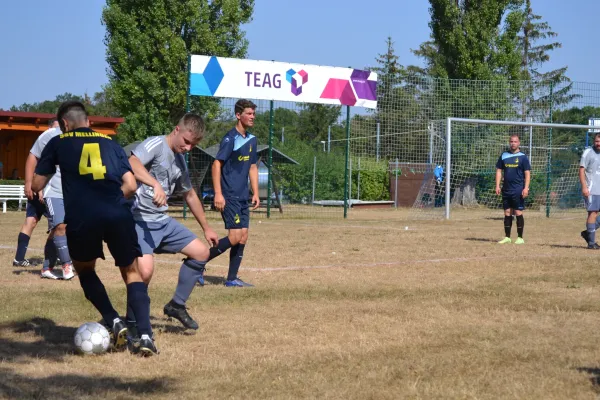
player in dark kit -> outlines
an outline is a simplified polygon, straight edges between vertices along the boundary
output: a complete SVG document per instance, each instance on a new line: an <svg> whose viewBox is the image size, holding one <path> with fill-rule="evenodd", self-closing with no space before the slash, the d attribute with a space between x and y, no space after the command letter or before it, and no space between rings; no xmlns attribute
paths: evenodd
<svg viewBox="0 0 600 400"><path fill-rule="evenodd" d="M108 136L91 130L84 104L70 100L59 107L57 118L63 133L50 140L43 151L35 172L32 189L38 192L45 186L58 165L61 169L65 211L66 234L72 260L86 298L97 308L107 325L112 328L115 348L122 351L128 343L131 352L146 356L158 353L153 340L150 319L150 299L138 269L137 259L141 254L130 205L125 198L134 195L137 185L124 150ZM140 339L127 341L127 328L112 305L106 291L95 270L96 258L104 258L102 241L105 241L127 286L127 302L136 316Z"/></svg>
<svg viewBox="0 0 600 400"><path fill-rule="evenodd" d="M520 151L520 141L518 135L511 135L509 141L509 151L503 152L499 158L496 165L496 195L502 194L504 213L504 218L505 238L498 242L500 244L505 244L513 242L510 237L512 225L512 217L513 211L516 216L518 237L514 243L517 244L524 244L523 234L524 228L524 219L523 215L524 205L524 199L529 195L530 175L531 166L528 157ZM504 182L501 189L499 185L504 172Z"/></svg>

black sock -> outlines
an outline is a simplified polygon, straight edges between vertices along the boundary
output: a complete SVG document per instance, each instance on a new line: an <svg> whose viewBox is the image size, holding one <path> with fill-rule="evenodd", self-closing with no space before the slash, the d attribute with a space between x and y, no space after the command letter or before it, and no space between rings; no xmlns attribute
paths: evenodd
<svg viewBox="0 0 600 400"><path fill-rule="evenodd" d="M517 223L517 227L518 237L521 238L523 237L524 225L524 219L523 215L519 215L521 216L516 216Z"/></svg>
<svg viewBox="0 0 600 400"><path fill-rule="evenodd" d="M505 235L506 237L510 237L513 220L512 216L505 216L504 219L504 225Z"/></svg>
<svg viewBox="0 0 600 400"><path fill-rule="evenodd" d="M238 244L231 247L230 255L230 259L228 275L227 280L233 280L237 279L237 275L242 261L245 244Z"/></svg>
<svg viewBox="0 0 600 400"><path fill-rule="evenodd" d="M15 257L15 260L19 261L23 261L27 250L30 239L30 236L27 235L21 232L20 232L18 236L18 245Z"/></svg>
<svg viewBox="0 0 600 400"><path fill-rule="evenodd" d="M135 319L137 323L137 329L140 335L144 335L145 334L151 336L152 332L150 320L150 299L147 290L147 286L142 282L134 282L127 285L127 297L128 309L131 308Z"/></svg>
<svg viewBox="0 0 600 400"><path fill-rule="evenodd" d="M223 237L225 238L220 239L217 246L215 247L211 247L209 250L210 255L207 261L209 261L216 257L220 255L232 246L228 237Z"/></svg>
<svg viewBox="0 0 600 400"><path fill-rule="evenodd" d="M51 269L55 266L57 259L57 254L56 247L52 239L47 239L44 250L44 257L45 257L43 265L43 270Z"/></svg>
<svg viewBox="0 0 600 400"><path fill-rule="evenodd" d="M112 305L104 286L94 270L92 269L78 272L80 284L84 292L85 296L101 314L106 324L111 327L115 318L119 318L118 314Z"/></svg>

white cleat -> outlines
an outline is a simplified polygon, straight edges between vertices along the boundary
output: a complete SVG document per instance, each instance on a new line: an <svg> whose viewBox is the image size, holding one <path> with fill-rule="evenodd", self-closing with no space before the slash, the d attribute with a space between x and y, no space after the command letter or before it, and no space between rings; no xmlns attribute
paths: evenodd
<svg viewBox="0 0 600 400"><path fill-rule="evenodd" d="M62 265L63 277L61 277L65 280L69 280L72 279L75 275L73 271L73 267L72 263L66 263Z"/></svg>
<svg viewBox="0 0 600 400"><path fill-rule="evenodd" d="M56 280L59 279L51 270L47 269L41 271L40 277L43 278Z"/></svg>

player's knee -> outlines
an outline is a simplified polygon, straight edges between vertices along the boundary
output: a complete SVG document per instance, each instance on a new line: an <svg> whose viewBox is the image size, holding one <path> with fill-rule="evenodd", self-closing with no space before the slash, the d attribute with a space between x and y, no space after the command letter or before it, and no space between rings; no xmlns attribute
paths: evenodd
<svg viewBox="0 0 600 400"><path fill-rule="evenodd" d="M240 243L242 239L242 230L240 229L231 229L229 232L228 237L231 244L233 246Z"/></svg>
<svg viewBox="0 0 600 400"><path fill-rule="evenodd" d="M188 246L182 250L182 253L186 255L190 259L206 262L208 260L210 253L208 248L203 242L198 239L193 240Z"/></svg>
<svg viewBox="0 0 600 400"><path fill-rule="evenodd" d="M66 225L64 224L58 224L54 229L54 235L57 236L65 236L66 234Z"/></svg>
<svg viewBox="0 0 600 400"><path fill-rule="evenodd" d="M243 230L241 236L239 243L240 244L246 244L248 240L248 232L247 230Z"/></svg>

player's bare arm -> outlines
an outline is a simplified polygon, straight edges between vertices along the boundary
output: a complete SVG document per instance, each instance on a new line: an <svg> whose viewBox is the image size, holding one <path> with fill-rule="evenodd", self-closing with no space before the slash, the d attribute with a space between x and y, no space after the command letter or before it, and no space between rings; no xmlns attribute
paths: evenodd
<svg viewBox="0 0 600 400"><path fill-rule="evenodd" d="M260 203L258 184L258 168L256 164L251 164L249 172L249 176L251 187L253 194L252 198L253 210L255 210L259 207Z"/></svg>
<svg viewBox="0 0 600 400"><path fill-rule="evenodd" d="M502 177L502 170L500 169L496 169L496 174L495 179L496 187L495 189L496 195L500 195L501 191L500 184Z"/></svg>
<svg viewBox="0 0 600 400"><path fill-rule="evenodd" d="M525 184L524 188L522 192L522 197L525 198L528 196L529 192L530 181L531 175L531 171L525 170L527 171L524 171L525 180Z"/></svg>
<svg viewBox="0 0 600 400"><path fill-rule="evenodd" d="M49 181L51 177L51 175L43 175L33 174L33 178L31 184L31 188L34 192L38 192L42 190L46 186Z"/></svg>
<svg viewBox="0 0 600 400"><path fill-rule="evenodd" d="M25 194L28 199L33 200L34 192L38 192L32 190L32 181L34 176L34 172L37 165L38 161L37 157L30 152L26 160L25 167Z"/></svg>
<svg viewBox="0 0 600 400"><path fill-rule="evenodd" d="M590 196L589 188L587 186L585 174L585 168L580 166L579 171L579 177L582 188L582 194L585 198Z"/></svg>
<svg viewBox="0 0 600 400"><path fill-rule="evenodd" d="M214 201L215 208L219 211L223 212L225 205L225 200L222 194L221 181L222 165L223 167L224 162L220 160L214 160L212 167L212 173L213 185L215 194Z"/></svg>
<svg viewBox="0 0 600 400"><path fill-rule="evenodd" d="M130 172L128 171L122 176L122 180L123 182L121 188L125 198L130 198L134 195L137 188L137 182L134 175Z"/></svg>
<svg viewBox="0 0 600 400"><path fill-rule="evenodd" d="M154 195L153 198L153 202L159 207L165 206L167 203L167 197L165 192L160 183L155 179L151 175L146 168L142 163L135 155L131 155L129 159L130 164L132 168L136 180L141 182L153 188Z"/></svg>
<svg viewBox="0 0 600 400"><path fill-rule="evenodd" d="M202 202L194 189L190 189L192 190L187 191L183 196L191 211L195 218L201 226L204 232L206 240L212 245L216 246L219 240L218 235L209 225L207 221L206 216L204 212L204 207Z"/></svg>

